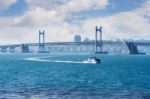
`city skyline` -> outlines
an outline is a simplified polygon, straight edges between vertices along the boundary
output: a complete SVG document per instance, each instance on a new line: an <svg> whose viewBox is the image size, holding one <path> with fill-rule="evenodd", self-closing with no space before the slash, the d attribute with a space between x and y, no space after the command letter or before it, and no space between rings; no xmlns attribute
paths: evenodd
<svg viewBox="0 0 150 99"><path fill-rule="evenodd" d="M96 25L103 26L104 30L104 39L108 39L112 40L117 39L149 39L150 33L150 14L149 16L150 7L149 9L150 0L125 0L127 1L121 0L120 1L114 0L92 0L94 1L88 0L44 0L46 1L40 0L2 0L0 2L0 44L10 44L21 43L38 42L38 30L45 30L48 41L73 41L74 35L80 35L84 39L88 35L92 33L94 34L89 39L94 39L95 27ZM37 36L37 38L34 42L34 40Z"/></svg>

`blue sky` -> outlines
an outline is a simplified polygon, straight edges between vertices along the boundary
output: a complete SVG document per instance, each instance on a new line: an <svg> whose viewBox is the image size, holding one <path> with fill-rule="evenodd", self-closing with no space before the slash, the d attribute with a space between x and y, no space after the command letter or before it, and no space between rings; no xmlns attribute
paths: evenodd
<svg viewBox="0 0 150 99"><path fill-rule="evenodd" d="M58 34L61 41L69 40L69 41L73 40L73 36L76 34L80 34L84 39L89 33L94 31L96 25L102 25L106 30L112 32L103 38L108 39L149 39L150 33L149 24L150 26L150 13L149 15L150 8L147 6L150 4L150 0L91 0L36 0L1 0L0 3L0 35L1 35L0 39L0 43L9 43L10 40L15 43L24 42L30 42L27 39L37 34L38 29L44 29L47 33L49 40L58 38ZM140 30L139 32L139 28L141 28ZM89 39L93 39L92 37Z"/></svg>
<svg viewBox="0 0 150 99"><path fill-rule="evenodd" d="M76 14L79 15L87 17L87 16L92 17L97 17L101 16L105 17L108 16L121 12L129 11L137 8L142 4L144 0L111 0L109 7L108 5L106 9L99 9L87 11L84 11Z"/></svg>
<svg viewBox="0 0 150 99"><path fill-rule="evenodd" d="M9 9L5 10L1 12L0 11L0 16L14 16L23 15L21 14L25 13L26 9L27 9L27 5L25 1L23 0L18 0L17 2L9 7Z"/></svg>
<svg viewBox="0 0 150 99"><path fill-rule="evenodd" d="M79 13L75 13L72 15L77 15L83 17L94 17L105 16L103 17L107 16L117 13L125 11L129 11L133 9L137 8L145 1L143 0L110 0L110 5L106 7L108 8L104 9L100 9L85 11ZM28 5L25 0L18 0L17 2L9 7L9 9L5 10L1 12L0 11L0 16L19 16L25 13L26 10L28 10Z"/></svg>

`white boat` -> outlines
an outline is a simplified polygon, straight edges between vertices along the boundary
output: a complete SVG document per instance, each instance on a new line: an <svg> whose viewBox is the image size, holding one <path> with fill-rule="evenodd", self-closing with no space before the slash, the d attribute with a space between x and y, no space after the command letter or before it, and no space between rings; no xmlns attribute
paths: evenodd
<svg viewBox="0 0 150 99"><path fill-rule="evenodd" d="M85 63L97 64L101 63L101 60L95 57L91 58L87 58L89 59L82 61Z"/></svg>

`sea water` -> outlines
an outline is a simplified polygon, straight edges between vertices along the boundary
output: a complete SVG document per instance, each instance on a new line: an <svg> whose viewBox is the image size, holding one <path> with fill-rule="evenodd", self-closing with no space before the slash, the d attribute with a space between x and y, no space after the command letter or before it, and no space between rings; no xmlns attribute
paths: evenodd
<svg viewBox="0 0 150 99"><path fill-rule="evenodd" d="M133 56L129 55L103 55L81 54L0 54L0 99L150 99L150 56L134 55ZM101 59L103 63L99 64L84 63L83 61L94 56Z"/></svg>

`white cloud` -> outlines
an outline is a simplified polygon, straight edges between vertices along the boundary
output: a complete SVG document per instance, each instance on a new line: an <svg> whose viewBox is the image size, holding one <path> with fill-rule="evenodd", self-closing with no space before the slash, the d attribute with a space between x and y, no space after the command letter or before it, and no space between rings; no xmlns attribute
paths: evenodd
<svg viewBox="0 0 150 99"><path fill-rule="evenodd" d="M105 17L92 18L84 21L82 25L83 27L81 28L87 31L87 30L92 28L96 25L101 25L103 26L105 30L104 33L104 37L107 39L114 39L118 38L125 39L123 38L130 39L150 39L149 36L150 38L150 13L149 15L150 10L149 3L150 5L150 0L149 0L146 2L140 7L131 11L126 12L122 12L115 14L111 16Z"/></svg>
<svg viewBox="0 0 150 99"><path fill-rule="evenodd" d="M0 17L0 28L11 26L13 25L15 21L14 22L14 17Z"/></svg>
<svg viewBox="0 0 150 99"><path fill-rule="evenodd" d="M69 25L64 23L64 24L51 26L39 27L41 28L37 27L13 27L9 26L11 27L6 27L0 28L0 44L8 44L25 43L33 43L38 42L38 34L39 30L45 30L46 34L45 33L46 37L46 41L49 42L67 41L72 41L73 37L72 33L71 35L70 33L70 29Z"/></svg>
<svg viewBox="0 0 150 99"><path fill-rule="evenodd" d="M30 10L23 15L24 16L18 17L15 19L15 25L20 26L34 26L32 27L41 26L45 26L57 24L62 23L60 22L64 21L64 16L59 14L58 12L54 10L50 10L50 11L43 8L37 7L36 9L32 10Z"/></svg>
<svg viewBox="0 0 150 99"><path fill-rule="evenodd" d="M56 7L61 5L62 4L67 3L65 2L69 0L44 0L46 1L40 0L36 0L36 3L35 0L26 0L26 1L30 8L35 9L33 8L40 7L48 9L54 9Z"/></svg>
<svg viewBox="0 0 150 99"><path fill-rule="evenodd" d="M45 0L47 1L39 0L31 0L27 0L28 6L29 4L29 8L22 16L14 17L9 18L11 17L6 18L2 17L0 19L0 23L3 23L3 25L0 25L0 31L2 43L3 42L9 43L10 41L7 40L7 35L9 35L8 39L10 39L14 41L14 43L17 42L23 42L21 43L27 42L31 42L30 40L26 40L29 38L34 36L31 35L35 34L38 36L38 30L40 29L44 29L46 32L47 38L50 38L46 40L49 41L70 41L74 38L73 37L72 33L79 33L80 27L77 25L70 24L65 21L69 15L70 14L71 14L74 12L78 12L86 10L94 9L98 8L101 9L105 8L108 4L108 1L106 0L92 0L94 1L88 0L66 0L62 1L58 0ZM38 41L38 37L37 38Z"/></svg>
<svg viewBox="0 0 150 99"><path fill-rule="evenodd" d="M28 5L31 7L29 8L33 8L33 9L37 7L40 7L48 9L55 9L59 10L63 12L68 12L72 11L73 12L82 11L86 10L99 8L101 9L106 7L109 3L109 1L107 0L45 0L47 1L40 0L36 0L36 3L35 0L26 0Z"/></svg>
<svg viewBox="0 0 150 99"><path fill-rule="evenodd" d="M150 0L145 3L140 7L131 11L118 13L111 16L101 17L96 18L94 17L87 19L81 21L80 24L72 24L68 22L64 21L73 13L77 13L80 12L87 10L98 9L104 9L109 4L108 0L66 0L62 1L58 0L54 2L54 0L37 0L34 2L35 0L27 0L28 6L29 4L29 8L22 16L14 17L0 17L0 33L1 37L0 38L1 44L3 43L7 43L11 42L9 40L14 43L18 43L16 42L22 43L33 42L38 41L38 31L39 29L43 29L46 31L47 39L46 41L69 41L73 40L73 35L76 34L81 34L81 36L86 37L90 34L93 33L93 37L89 35L90 39L94 37L95 27L97 25L102 25L107 32L107 34L104 34L104 38L108 39L121 38L145 38L149 39L150 33L150 27L149 29L150 23L149 12L150 10L148 4L149 6ZM36 40L33 39L36 38ZM104 33L106 32L105 30Z"/></svg>
<svg viewBox="0 0 150 99"><path fill-rule="evenodd" d="M96 9L102 9L106 7L109 3L108 4L108 0L62 0L64 1L58 0L45 0L47 1L40 0L36 0L36 3L35 0L26 0L28 5L29 5L29 10L22 16L15 19L17 21L15 21L17 25L21 25L26 26L24 25L41 26L47 26L53 24L59 24L64 23L68 16L69 17L72 13L76 12L79 12L87 10Z"/></svg>
<svg viewBox="0 0 150 99"><path fill-rule="evenodd" d="M108 0L69 0L71 1L67 0L70 2L65 3L67 4L61 5L58 9L62 10L60 11L63 12L67 13L68 11L68 13L71 12L78 12L94 9L102 9L107 8L105 7L109 4Z"/></svg>
<svg viewBox="0 0 150 99"><path fill-rule="evenodd" d="M0 0L0 11L8 9L10 6L17 2L17 0Z"/></svg>
<svg viewBox="0 0 150 99"><path fill-rule="evenodd" d="M150 23L147 21L148 20L140 16L136 13L132 12L129 13L122 13L112 16L104 18L99 18L88 20L86 20L83 24L83 28L84 30L88 29L87 30L91 28L95 27L95 25L102 25L104 29L104 30L103 34L106 39L114 39L118 38L122 39L126 38L131 39L129 38L137 39L144 38L148 39L150 35L150 27L149 29Z"/></svg>

